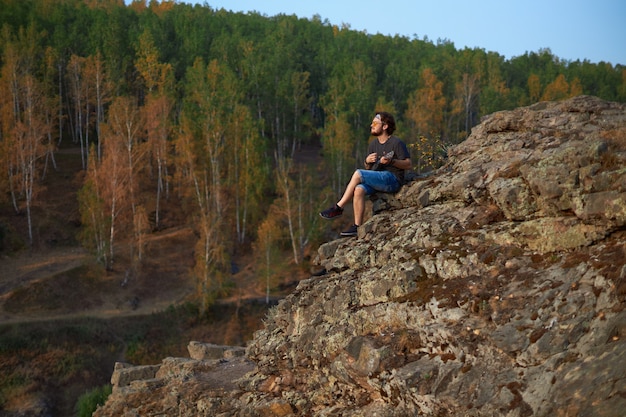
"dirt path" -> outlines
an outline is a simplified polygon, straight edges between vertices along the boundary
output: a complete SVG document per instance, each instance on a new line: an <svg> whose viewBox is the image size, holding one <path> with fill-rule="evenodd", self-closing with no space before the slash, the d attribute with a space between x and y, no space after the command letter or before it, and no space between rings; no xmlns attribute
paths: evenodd
<svg viewBox="0 0 626 417"><path fill-rule="evenodd" d="M83 317L103 318L146 315L165 310L170 306L184 301L191 291L187 282L184 282L185 268L169 268L165 273L158 273L159 265L152 265L147 278L133 276L127 286L122 285L127 269L119 264L120 271L110 271L97 282L91 281L71 281L76 278L63 278L65 271L68 277L75 276L74 269L93 263L93 255L79 247L67 247L62 249L51 249L32 252L24 252L16 256L0 258L0 324L68 319ZM175 256L175 251L168 247L167 240L189 234L184 230L177 229L150 237L151 248L158 247L159 251ZM16 307L15 295L21 289L27 289L20 292L19 299L27 300ZM159 252L157 258L166 256ZM55 297L59 300L50 302ZM7 307L11 302L12 308Z"/></svg>
<svg viewBox="0 0 626 417"><path fill-rule="evenodd" d="M133 276L127 286L121 285L125 278L126 268L118 265L121 271L109 272L95 284L85 284L81 280L75 281L76 274L73 270L93 261L92 255L80 247L48 250L33 253L25 252L18 256L0 258L0 324L73 319L86 317L99 318L126 317L148 315L165 310L169 307L189 301L194 294L195 286L190 271L193 265L183 259L189 252L187 243L181 248L180 244L186 241L191 233L188 229L173 229L150 237L147 247L150 259L140 276ZM263 287L258 284L251 258L243 258L238 272L232 277L236 285L228 297L216 301L221 304L238 304L252 300L264 301L266 295ZM270 301L275 302L278 298L273 294ZM65 271L70 278L63 278ZM16 293L21 301L16 302ZM21 289L27 290L17 293Z"/></svg>
<svg viewBox="0 0 626 417"><path fill-rule="evenodd" d="M14 258L10 258L6 257L0 260L0 298L1 298L16 288L43 278L76 268L87 260L89 255L86 251L80 248L74 248L70 249L61 249L49 250L42 252L24 254Z"/></svg>

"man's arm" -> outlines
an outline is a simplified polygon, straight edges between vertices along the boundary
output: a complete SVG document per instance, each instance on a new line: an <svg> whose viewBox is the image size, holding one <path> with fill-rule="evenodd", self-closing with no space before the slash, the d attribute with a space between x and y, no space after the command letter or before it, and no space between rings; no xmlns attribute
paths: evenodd
<svg viewBox="0 0 626 417"><path fill-rule="evenodd" d="M404 170L410 170L412 167L411 158L407 158L402 160L398 159L392 160L392 166Z"/></svg>

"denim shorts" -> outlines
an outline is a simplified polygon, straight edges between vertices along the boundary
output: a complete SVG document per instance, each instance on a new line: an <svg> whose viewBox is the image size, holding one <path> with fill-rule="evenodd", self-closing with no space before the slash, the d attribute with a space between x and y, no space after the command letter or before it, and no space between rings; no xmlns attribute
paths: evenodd
<svg viewBox="0 0 626 417"><path fill-rule="evenodd" d="M362 187L368 196L377 192L395 192L400 189L400 185L395 175L388 171L376 171L360 169L358 171L361 177L361 183L356 187Z"/></svg>

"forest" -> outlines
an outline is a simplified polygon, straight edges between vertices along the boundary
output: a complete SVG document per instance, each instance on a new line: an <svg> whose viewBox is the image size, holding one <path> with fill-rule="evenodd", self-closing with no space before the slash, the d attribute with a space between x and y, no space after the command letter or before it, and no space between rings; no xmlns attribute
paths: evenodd
<svg viewBox="0 0 626 417"><path fill-rule="evenodd" d="M621 102L626 102L626 65L562 60L546 48L509 59L485 49L457 49L450 41L374 35L331 24L317 15L309 19L288 15L267 16L256 13L236 13L174 1L136 0L127 5L123 0L0 0L0 206L28 219L25 230L13 229L10 217L0 218L0 251L7 253L23 248L37 249L37 217L48 204L40 198L48 175L62 163L57 156L60 149L71 149L79 153L83 173L76 203L80 212L80 232L76 238L105 267L110 269L121 251L129 255L133 268L141 268L145 237L173 225L164 223L164 206L176 207L177 219L193 229L196 237L194 273L203 310L227 290L233 259L251 252L268 274L276 263L302 264L306 252L328 238L317 212L337 199L352 171L364 159L371 117L378 110L396 114L399 135L410 147L414 169L422 174L443 165L448 147L463 141L483 116L501 110L584 94ZM297 154L306 147L319 148L319 160L307 164L297 161Z"/></svg>

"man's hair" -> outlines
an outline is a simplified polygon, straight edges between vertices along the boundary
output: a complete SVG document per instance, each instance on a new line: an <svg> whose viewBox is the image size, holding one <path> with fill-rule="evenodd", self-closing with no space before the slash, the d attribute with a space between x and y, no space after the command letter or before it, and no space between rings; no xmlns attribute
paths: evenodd
<svg viewBox="0 0 626 417"><path fill-rule="evenodd" d="M378 112L375 114L379 115L382 122L387 125L387 129L386 130L389 135L390 135L395 131L396 127L395 119L394 119L393 115L387 112Z"/></svg>

